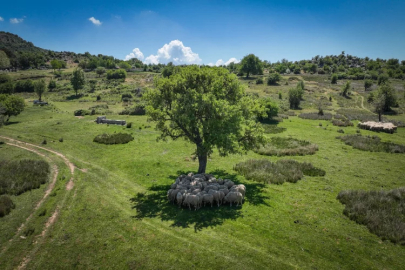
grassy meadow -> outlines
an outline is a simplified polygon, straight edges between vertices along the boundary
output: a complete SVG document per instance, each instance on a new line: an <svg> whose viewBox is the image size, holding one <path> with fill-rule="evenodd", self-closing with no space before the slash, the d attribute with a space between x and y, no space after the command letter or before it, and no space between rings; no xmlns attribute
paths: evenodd
<svg viewBox="0 0 405 270"><path fill-rule="evenodd" d="M240 79L248 92L272 98L280 104L280 114L293 114L288 109L288 89L295 86L300 79L305 81L304 100L294 114L278 123L281 133L266 135L307 141L318 146L318 151L311 155L299 156L265 156L251 151L246 155L219 156L216 151L209 159L206 172L246 185L247 191L243 207L206 207L194 212L168 203L166 193L179 174L197 171L198 161L193 159L194 146L182 140L164 142L155 140L159 134L145 116L117 115L130 104L121 102L121 95L139 87L152 87L153 73L130 73L125 82L115 85L93 73L86 73L86 77L97 79L98 83L93 94L85 87L80 98L75 98L73 90L68 86L68 78L57 79L58 89L45 95L44 100L50 102L49 106L33 106L31 101L37 98L34 94L22 94L28 103L24 111L0 129L0 135L48 148L62 153L76 166L73 190L66 190L65 185L71 176L68 168L60 157L39 149L43 156L6 144L0 145L0 160L25 159L44 159L58 166L59 172L54 191L34 213L21 234L15 232L31 213L47 186L12 197L16 207L10 214L0 219L0 269L13 269L18 267L25 256L29 255L28 269L300 269L401 269L405 264L405 247L382 239L343 214L344 205L336 199L341 190L389 190L405 186L405 154L360 151L335 138L342 135L336 131L343 129L344 135L357 134L357 120L353 120L354 126L343 127L333 126L331 121L302 119L297 116L304 112L317 112L320 101L325 112L335 114L339 111L371 115L362 81L352 82L352 94L348 100L339 95L343 81L331 86L328 75L311 75L283 76L278 85L255 84L255 79ZM234 170L234 165L250 159L266 159L273 162L286 159L312 163L316 167L326 171L323 177L304 177L296 183L266 184L245 179ZM105 103L112 113L106 117L132 122L132 127L95 124L95 116L74 117L73 111ZM92 142L98 134L130 133L135 139L126 144L106 145ZM405 128L399 128L395 134L377 133L361 130L361 135L378 135L382 141L405 144ZM56 208L60 215L44 236L40 237L43 227ZM15 76L34 78L40 73L50 79L50 71L19 71ZM393 81L402 105L404 94L401 81ZM384 117L405 122L400 106L397 115ZM48 144L41 145L45 138Z"/></svg>

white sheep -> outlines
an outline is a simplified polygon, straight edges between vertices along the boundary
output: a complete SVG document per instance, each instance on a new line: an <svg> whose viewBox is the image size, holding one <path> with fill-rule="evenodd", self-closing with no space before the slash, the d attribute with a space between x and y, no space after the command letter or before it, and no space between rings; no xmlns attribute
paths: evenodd
<svg viewBox="0 0 405 270"><path fill-rule="evenodd" d="M212 194L204 194L203 197L204 207L206 203L210 203L211 204L211 208L213 203L214 198Z"/></svg>
<svg viewBox="0 0 405 270"><path fill-rule="evenodd" d="M181 192L178 192L176 196L176 200L179 207L180 208L183 201L183 194L182 196Z"/></svg>
<svg viewBox="0 0 405 270"><path fill-rule="evenodd" d="M243 199L243 195L239 192L229 192L227 196L225 196L224 201L230 203L230 206L232 206L232 203L236 203L237 205L242 204Z"/></svg>

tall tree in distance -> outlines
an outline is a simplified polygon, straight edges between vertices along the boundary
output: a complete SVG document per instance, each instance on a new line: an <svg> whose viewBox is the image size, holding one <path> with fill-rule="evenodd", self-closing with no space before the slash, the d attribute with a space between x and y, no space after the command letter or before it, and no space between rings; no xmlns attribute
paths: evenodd
<svg viewBox="0 0 405 270"><path fill-rule="evenodd" d="M196 146L195 154L198 158L199 164L198 173L205 173L209 154L210 155L216 147L222 157L229 154L245 152L265 142L262 127L256 122L257 116L266 117L266 109L256 100L246 94L243 87L234 74L230 74L227 69L214 67L207 67L190 66L180 68L169 77L158 78L155 82L156 89L150 90L146 95L147 104L146 111L150 120L157 122L156 127L161 133L159 139L165 140L169 138L175 139L184 138Z"/></svg>
<svg viewBox="0 0 405 270"><path fill-rule="evenodd" d="M0 50L0 69L4 69L10 67L10 61L6 53L2 50Z"/></svg>
<svg viewBox="0 0 405 270"><path fill-rule="evenodd" d="M250 74L256 75L257 74L262 74L263 72L262 64L260 59L253 54L249 54L242 59L241 64L241 71L244 73L246 73L246 78L248 78Z"/></svg>
<svg viewBox="0 0 405 270"><path fill-rule="evenodd" d="M78 90L82 89L85 83L85 76L83 70L79 68L76 68L73 72L71 80L71 83L75 92L76 96L78 95Z"/></svg>
<svg viewBox="0 0 405 270"><path fill-rule="evenodd" d="M42 101L42 96L46 91L46 84L44 79L42 79L35 82L34 86L34 90L37 95L38 95L39 101Z"/></svg>

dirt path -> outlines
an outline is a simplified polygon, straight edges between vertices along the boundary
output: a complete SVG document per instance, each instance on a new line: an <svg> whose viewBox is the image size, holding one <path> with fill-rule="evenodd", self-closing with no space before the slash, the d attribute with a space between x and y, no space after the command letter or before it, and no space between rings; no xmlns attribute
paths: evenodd
<svg viewBox="0 0 405 270"><path fill-rule="evenodd" d="M67 159L64 155L56 151L48 149L43 147L20 141L4 136L0 136L0 138L8 140L7 144L11 146L18 147L25 150L30 151L47 159L52 162L50 158L45 155L36 149L41 149L58 156L62 158L64 162L69 168L72 175L66 186L66 190L70 191L73 189L74 185L73 179L75 168L74 164ZM14 237L10 239L8 245L3 248L0 253L0 257L8 249L12 241L19 236L22 230L33 216L35 212L43 203L52 191L56 183L59 171L57 166L54 163L52 166L52 171L53 177L51 182L48 186L43 196L40 200L35 207L32 212L23 224L18 228L16 233ZM36 236L39 238L33 244L39 244L40 240L44 238L50 228L55 222L59 214L59 208L58 206L51 216L47 221L40 235ZM19 265L18 269L25 269L28 263L31 261L32 257L38 249L38 245L33 251L27 254Z"/></svg>

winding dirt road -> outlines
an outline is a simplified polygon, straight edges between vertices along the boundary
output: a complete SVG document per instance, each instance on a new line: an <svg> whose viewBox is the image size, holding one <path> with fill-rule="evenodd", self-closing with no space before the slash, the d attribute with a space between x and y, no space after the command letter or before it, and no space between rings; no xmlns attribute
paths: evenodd
<svg viewBox="0 0 405 270"><path fill-rule="evenodd" d="M0 253L0 257L5 253L15 239L19 237L21 233L23 228L27 226L28 222L31 220L35 213L35 211L39 209L49 195L50 195L54 188L58 177L59 170L56 164L53 165L52 158L40 152L39 150L42 150L62 158L62 159L69 169L71 173L71 177L66 185L66 190L71 191L74 186L74 175L75 167L73 163L63 154L53 150L43 147L10 138L4 136L0 136L0 138L7 140L6 144L11 146L20 148L34 153L45 158L52 164L51 175L53 175L52 180L48 186L42 198L38 202L32 212L22 225L18 228L16 233L13 238L10 239L8 244L2 249ZM58 205L55 210L51 216L50 216L45 224L41 234L36 237L38 237L34 244L40 245L40 240L44 238L51 227L56 221L60 211ZM24 257L18 268L19 269L25 269L27 265L35 254L36 250L38 250L38 247L36 247Z"/></svg>

